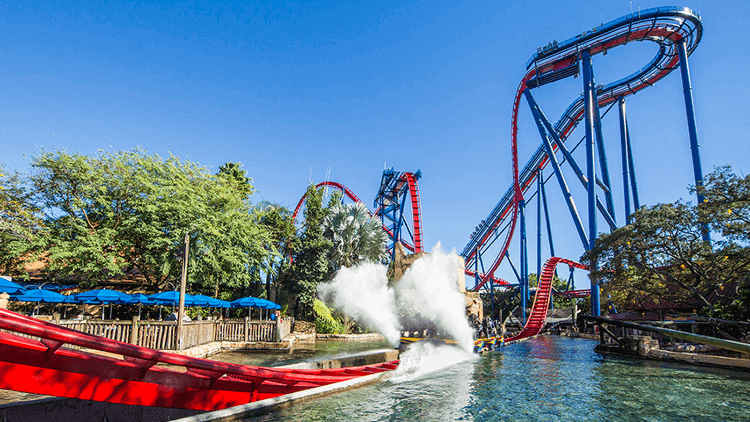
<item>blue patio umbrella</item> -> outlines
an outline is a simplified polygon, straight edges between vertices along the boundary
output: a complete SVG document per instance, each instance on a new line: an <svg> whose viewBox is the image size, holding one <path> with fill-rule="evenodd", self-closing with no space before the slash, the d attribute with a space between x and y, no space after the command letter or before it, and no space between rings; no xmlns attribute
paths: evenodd
<svg viewBox="0 0 750 422"><path fill-rule="evenodd" d="M150 298L156 300L157 304L162 305L170 305L174 307L179 305L179 299L180 293L177 291L167 291L159 293L148 296ZM186 293L185 296L185 301L184 303L186 307L201 306L205 306L209 302L196 299L191 295ZM161 308L160 310L160 320L161 318Z"/></svg>
<svg viewBox="0 0 750 422"><path fill-rule="evenodd" d="M281 309L281 306L275 303L265 299L255 299L258 303L258 307L264 309Z"/></svg>
<svg viewBox="0 0 750 422"><path fill-rule="evenodd" d="M38 308L38 303L63 303L66 297L58 293L47 290L41 289L33 289L35 290L30 290L23 294L13 297L14 300L25 302L37 302L37 310Z"/></svg>
<svg viewBox="0 0 750 422"><path fill-rule="evenodd" d="M112 309L111 304L122 300L126 300L130 299L130 296L124 293L118 291L107 289L97 289L75 295L76 299L87 304L98 304L102 305L102 320L104 320L104 304L110 304L110 320L112 316Z"/></svg>
<svg viewBox="0 0 750 422"><path fill-rule="evenodd" d="M232 307L236 308L245 307L251 308L252 307L258 307L258 298L253 297L249 296L248 297L240 298L235 300L231 302Z"/></svg>
<svg viewBox="0 0 750 422"><path fill-rule="evenodd" d="M281 306L275 303L265 299L256 299L257 304L260 309L266 309L266 317L268 317L268 310L277 309L281 309Z"/></svg>
<svg viewBox="0 0 750 422"><path fill-rule="evenodd" d="M243 298L237 299L231 302L231 306L235 308L244 307L248 307L248 315L251 316L251 308L261 308L261 299L249 296Z"/></svg>
<svg viewBox="0 0 750 422"><path fill-rule="evenodd" d="M152 299L145 295L141 293L137 293L129 295L129 299L118 301L118 303L127 304L140 304L153 305L157 303L156 300Z"/></svg>
<svg viewBox="0 0 750 422"><path fill-rule="evenodd" d="M206 306L210 307L221 308L227 308L231 306L229 302L215 298L210 297L205 295L193 295L194 298L198 300L207 302Z"/></svg>
<svg viewBox="0 0 750 422"><path fill-rule="evenodd" d="M130 295L118 291L107 289L98 289L76 294L75 296L80 301L92 304L99 304L110 303L127 300L131 299Z"/></svg>
<svg viewBox="0 0 750 422"><path fill-rule="evenodd" d="M65 301L65 296L58 293L47 290L41 289L33 289L35 290L30 290L23 294L15 297L14 300L25 302L57 303L61 303Z"/></svg>
<svg viewBox="0 0 750 422"><path fill-rule="evenodd" d="M137 293L129 295L129 299L125 300L118 301L118 303L129 304L138 304L139 314L138 312L138 317L140 320L142 307L143 304L152 305L156 304L158 302L156 300L152 299L145 295L141 293Z"/></svg>
<svg viewBox="0 0 750 422"><path fill-rule="evenodd" d="M180 293L176 291L167 291L148 296L149 298L154 300L160 305L179 305L179 297ZM207 301L197 300L193 297L195 296L185 293L185 306L191 307L192 306L202 306L208 303Z"/></svg>
<svg viewBox="0 0 750 422"><path fill-rule="evenodd" d="M0 293L7 293L10 295L17 295L25 293L28 290L16 283L1 277L0 278Z"/></svg>

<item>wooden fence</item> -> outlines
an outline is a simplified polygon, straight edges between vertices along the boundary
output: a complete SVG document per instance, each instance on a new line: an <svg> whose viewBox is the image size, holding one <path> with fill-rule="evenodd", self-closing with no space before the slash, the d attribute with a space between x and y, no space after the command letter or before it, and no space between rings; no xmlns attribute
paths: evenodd
<svg viewBox="0 0 750 422"><path fill-rule="evenodd" d="M203 320L184 322L183 327L183 342L182 349L188 348L215 341L275 342L289 334L291 325L289 319L281 322L271 321L252 321L247 319L241 320ZM154 349L165 350L177 350L176 337L177 325L175 321L162 322L152 321L139 321L135 318L131 321L70 320L53 321L58 324L78 331Z"/></svg>

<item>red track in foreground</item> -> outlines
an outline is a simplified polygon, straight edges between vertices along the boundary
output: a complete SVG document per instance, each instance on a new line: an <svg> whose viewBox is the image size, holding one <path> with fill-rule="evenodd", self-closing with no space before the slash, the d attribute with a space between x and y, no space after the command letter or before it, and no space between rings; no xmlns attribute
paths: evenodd
<svg viewBox="0 0 750 422"><path fill-rule="evenodd" d="M552 281L556 266L561 263L581 269L588 270L587 266L567 259L555 257L551 257L546 262L543 268L540 282L535 297L531 312L522 330L516 335L505 340L509 342L535 336L539 334L545 325L551 295Z"/></svg>
<svg viewBox="0 0 750 422"><path fill-rule="evenodd" d="M399 361L359 367L322 370L304 370L247 366L194 358L141 347L83 333L0 309L0 329L17 333L0 332L0 388L31 393L126 404L204 410L216 410L295 392L363 376L395 369ZM107 356L60 347L65 344L92 349L111 354ZM154 366L158 363L175 365L183 368ZM40 338L33 339L18 334Z"/></svg>

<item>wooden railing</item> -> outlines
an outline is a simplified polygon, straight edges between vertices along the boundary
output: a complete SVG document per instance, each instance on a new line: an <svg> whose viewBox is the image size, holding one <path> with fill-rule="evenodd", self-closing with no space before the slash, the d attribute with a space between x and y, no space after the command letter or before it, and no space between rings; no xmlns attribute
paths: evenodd
<svg viewBox="0 0 750 422"><path fill-rule="evenodd" d="M246 318L242 320L198 321L184 322L183 327L183 344L181 348L184 349L216 341L253 342L275 342L289 334L291 325L289 320L285 320L279 323L275 321L251 321ZM54 322L62 326L86 333L154 349L161 350L177 350L176 335L177 325L175 321L141 321L134 317L132 321L69 320L59 320Z"/></svg>

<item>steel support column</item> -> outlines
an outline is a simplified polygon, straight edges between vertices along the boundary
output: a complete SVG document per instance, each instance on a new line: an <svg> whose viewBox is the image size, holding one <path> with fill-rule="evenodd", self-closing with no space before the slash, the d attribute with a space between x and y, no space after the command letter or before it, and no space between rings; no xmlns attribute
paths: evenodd
<svg viewBox="0 0 750 422"><path fill-rule="evenodd" d="M561 189L566 200L573 221L583 245L584 249L588 249L588 241L579 215L575 204L561 169L545 131L544 126L539 117L539 110L528 88L524 93L529 104L537 125L549 159L554 171Z"/></svg>
<svg viewBox="0 0 750 422"><path fill-rule="evenodd" d="M594 115L594 123L597 147L599 158L602 182L604 183L607 188L604 193L607 209L613 220L614 220L616 216L614 206L614 202L612 197L610 180L607 160L603 137L600 114L596 92L594 90L594 99L597 101L595 107L593 107ZM592 68L591 75L592 85L594 80L593 68Z"/></svg>
<svg viewBox="0 0 750 422"><path fill-rule="evenodd" d="M584 189L588 189L588 180L565 145L559 137L555 130L529 92L527 99L530 98L529 102L532 108L532 113L539 126L540 120L549 134L557 145L559 150L561 151L575 173L578 177ZM617 228L614 218L609 212L597 195L596 200L597 207L612 231ZM605 193L612 191L597 178L596 183ZM540 127L540 134L544 133Z"/></svg>
<svg viewBox="0 0 750 422"><path fill-rule="evenodd" d="M527 245L525 211L525 200L522 199L519 203L520 221L520 232L521 236L520 240L521 272L521 306L523 311L522 315L525 323L526 317L526 311L528 295L528 268Z"/></svg>
<svg viewBox="0 0 750 422"><path fill-rule="evenodd" d="M631 141L629 134L629 128L630 127L626 126L626 140L627 144L628 164L633 202L634 209L633 212L637 211L640 207L638 191L632 150Z"/></svg>
<svg viewBox="0 0 750 422"><path fill-rule="evenodd" d="M627 225L630 221L631 209L629 185L629 159L628 152L627 131L626 108L624 97L619 97L618 99L621 145L622 167L623 185L623 189L625 212L625 222Z"/></svg>
<svg viewBox="0 0 750 422"><path fill-rule="evenodd" d="M541 220L542 212L542 208L541 193L543 184L543 173L540 167L537 172L537 241L537 263L536 267L537 281L539 282L541 275L541 269L542 263L541 259L542 245Z"/></svg>
<svg viewBox="0 0 750 422"><path fill-rule="evenodd" d="M598 103L594 83L592 65L590 55L588 51L583 51L581 55L583 71L585 114L586 156L588 187L588 208L589 230L589 242L585 250L590 250L594 248L597 235L597 226L595 180L596 175L594 143L595 107L598 107ZM592 316L600 316L599 286L594 275L597 269L597 263L592 260L590 269L591 295Z"/></svg>
<svg viewBox="0 0 750 422"><path fill-rule="evenodd" d="M515 276L519 283L519 285L521 281L521 277L519 273L519 272L513 262L508 251L505 252L505 257L510 265L512 270L513 271Z"/></svg>
<svg viewBox="0 0 750 422"><path fill-rule="evenodd" d="M548 202L547 204L546 190L543 182L542 187L542 191L541 191L544 210L548 240L550 251L550 256L556 256L555 253L552 234L551 226L551 222L549 217Z"/></svg>
<svg viewBox="0 0 750 422"><path fill-rule="evenodd" d="M697 198L699 204L704 202L704 198L698 189L703 186L703 180L697 133L693 99L691 81L689 71L686 48L684 38L677 42L677 46L679 57L687 119L691 150ZM702 226L702 237L705 242L710 242L710 235L707 224Z"/></svg>

